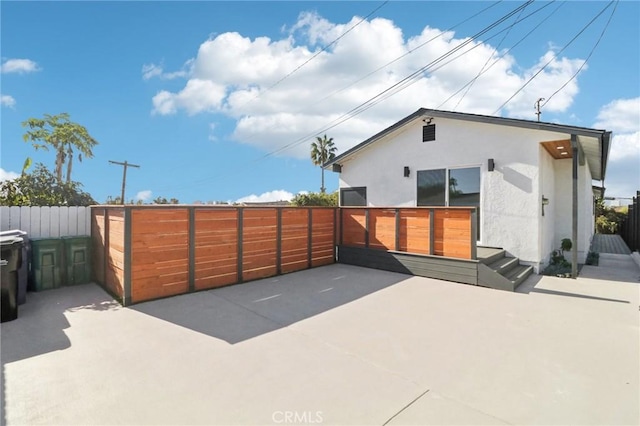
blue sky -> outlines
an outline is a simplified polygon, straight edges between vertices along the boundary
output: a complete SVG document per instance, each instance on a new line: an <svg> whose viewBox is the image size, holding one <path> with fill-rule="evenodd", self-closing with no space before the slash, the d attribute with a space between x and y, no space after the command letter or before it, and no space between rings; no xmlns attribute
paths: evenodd
<svg viewBox="0 0 640 426"><path fill-rule="evenodd" d="M182 202L284 199L302 191L318 191L321 171L309 162L309 145L316 134L342 115L447 52L524 3L516 2L39 2L2 2L1 7L1 179L16 175L28 155L53 169L54 154L34 151L22 138L21 122L30 117L67 112L99 141L92 158L74 166L73 175L99 203L119 194L123 169L108 162L126 160L142 167L128 171L127 199L177 198ZM538 97L550 98L554 91L569 83L544 106L542 120L612 130L615 136L606 184L608 196L629 197L640 187L640 8L638 2L534 2L460 51L459 57L439 69L427 69L413 85L327 132L342 152L421 107L534 119L533 104ZM445 100L487 68L461 100L464 90L444 104ZM611 22L585 67L571 80L591 51L611 16ZM548 62L548 66L503 108L497 109ZM608 4L608 8L570 45L564 46ZM337 175L326 172L326 185L329 191L337 189ZM460 24L490 6L488 10Z"/></svg>

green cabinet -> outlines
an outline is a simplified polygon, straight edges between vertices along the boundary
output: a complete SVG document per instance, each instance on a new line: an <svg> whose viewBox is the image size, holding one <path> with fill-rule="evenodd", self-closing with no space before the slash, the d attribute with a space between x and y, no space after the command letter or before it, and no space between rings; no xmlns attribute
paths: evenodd
<svg viewBox="0 0 640 426"><path fill-rule="evenodd" d="M63 242L65 255L66 279L65 285L73 285L86 284L91 282L91 257L90 253L91 247L91 237L87 236L80 236L78 237L66 237L62 238Z"/></svg>
<svg viewBox="0 0 640 426"><path fill-rule="evenodd" d="M63 257L64 253L62 239L53 239L42 238L31 240L32 250L32 276L33 290L40 291L59 287L63 285L64 263Z"/></svg>

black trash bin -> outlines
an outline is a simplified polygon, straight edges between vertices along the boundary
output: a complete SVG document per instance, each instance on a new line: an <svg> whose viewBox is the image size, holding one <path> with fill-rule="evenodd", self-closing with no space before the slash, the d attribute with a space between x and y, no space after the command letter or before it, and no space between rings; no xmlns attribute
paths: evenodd
<svg viewBox="0 0 640 426"><path fill-rule="evenodd" d="M5 322L15 320L18 315L17 290L17 284L16 273L9 270L9 261L2 259L0 261L0 285L1 289L0 294L0 318L1 322Z"/></svg>
<svg viewBox="0 0 640 426"><path fill-rule="evenodd" d="M22 258L23 238L12 236L2 236L0 239L0 281L0 285L1 291L0 295L1 303L1 321L4 322L14 320L18 317L18 279L19 269L22 264Z"/></svg>
<svg viewBox="0 0 640 426"><path fill-rule="evenodd" d="M19 237L23 239L21 263L18 267L17 277L18 283L18 304L21 305L26 302L26 295L29 285L28 285L30 277L31 249L30 241L27 232L19 230L0 231L0 238L5 237Z"/></svg>

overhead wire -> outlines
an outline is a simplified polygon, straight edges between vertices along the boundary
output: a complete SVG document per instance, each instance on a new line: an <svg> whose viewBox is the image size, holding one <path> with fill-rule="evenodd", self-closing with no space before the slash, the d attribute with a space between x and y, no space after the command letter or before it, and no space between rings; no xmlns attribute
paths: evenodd
<svg viewBox="0 0 640 426"><path fill-rule="evenodd" d="M482 73L487 66L493 56L493 50L476 76L467 87L466 90L458 100L456 104L451 111L455 111L462 101L466 96L469 92L475 82ZM502 44L510 33L513 26L509 26L501 39L498 44L495 48L495 52L498 52ZM523 8L516 19L517 22L526 8Z"/></svg>
<svg viewBox="0 0 640 426"><path fill-rule="evenodd" d="M262 91L259 91L257 95L237 108L241 108L253 102L280 84L313 60L348 34L383 7L390 2L386 0L367 15L359 20L359 21L322 48L304 62L274 83Z"/></svg>
<svg viewBox="0 0 640 426"><path fill-rule="evenodd" d="M372 16L383 7L391 0L386 0L361 19L322 48L304 62L264 90L259 92L256 96L235 108L241 108L250 104L280 84L309 63L329 48L334 45L366 20ZM181 168L187 165L188 163L174 166L167 170L173 170Z"/></svg>
<svg viewBox="0 0 640 426"><path fill-rule="evenodd" d="M491 115L496 115L503 108L516 96L526 87L557 58L559 54L560 54L565 50L597 20L616 0L612 0L577 33L572 39L561 48L558 52L553 54L551 59L548 61L535 73L510 97L499 107Z"/></svg>
<svg viewBox="0 0 640 426"><path fill-rule="evenodd" d="M473 79L469 81L437 106L436 109L439 109L447 103L468 86L474 82L488 71L503 58L523 42L551 17L567 2L563 1L548 15L530 30L514 44L495 59L491 65L482 71ZM550 5L554 2L551 2L546 4L543 8L538 9L535 13L541 10L548 5Z"/></svg>
<svg viewBox="0 0 640 426"><path fill-rule="evenodd" d="M377 104L382 101L404 89L415 82L423 73L468 45L480 37L498 26L531 4L535 0L529 0L524 3L486 27L469 38L459 45L412 73L408 76L361 104L350 110L331 122L327 125L289 143L277 149L267 153L255 159L251 164L258 162L284 151L307 140L312 136L323 133L336 127ZM191 186L207 182L216 177L208 177L192 182Z"/></svg>
<svg viewBox="0 0 640 426"><path fill-rule="evenodd" d="M558 89L543 102L540 108L544 107L553 97L561 91L580 73L591 57L601 41L610 24L613 17L618 6L619 0L616 0L612 11L605 25L596 42L590 51L588 55L584 61L575 73Z"/></svg>
<svg viewBox="0 0 640 426"><path fill-rule="evenodd" d="M319 104L332 97L342 92L373 75L413 53L450 31L480 15L490 9L499 4L505 0L498 0L485 8L477 12L473 15L458 23L440 32L440 33L397 57L391 61L372 71L360 78L320 99L311 105L312 106Z"/></svg>
<svg viewBox="0 0 640 426"><path fill-rule="evenodd" d="M465 47L477 39L505 21L533 2L533 0L529 0L523 4L483 29L449 51L415 71L406 77L366 101L343 114L322 128L316 130L298 139L260 157L256 160L260 160L279 153L307 140L315 135L324 133L334 128L355 116L374 106L378 103L399 92L410 86L414 82L427 70Z"/></svg>

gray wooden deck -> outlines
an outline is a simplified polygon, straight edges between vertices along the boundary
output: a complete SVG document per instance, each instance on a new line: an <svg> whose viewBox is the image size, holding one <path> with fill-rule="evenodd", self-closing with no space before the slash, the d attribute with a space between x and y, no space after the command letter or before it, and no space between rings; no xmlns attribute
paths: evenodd
<svg viewBox="0 0 640 426"><path fill-rule="evenodd" d="M595 234L592 239L591 250L592 251L600 253L619 254L631 254L630 250L620 235L615 235Z"/></svg>

